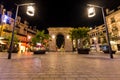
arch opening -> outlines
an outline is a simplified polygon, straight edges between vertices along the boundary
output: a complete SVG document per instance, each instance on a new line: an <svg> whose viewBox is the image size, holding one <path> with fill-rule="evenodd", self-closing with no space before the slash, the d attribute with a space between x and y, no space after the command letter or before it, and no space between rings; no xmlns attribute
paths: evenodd
<svg viewBox="0 0 120 80"><path fill-rule="evenodd" d="M58 34L56 38L56 45L58 49L63 48L64 48L65 40L63 35L62 34Z"/></svg>

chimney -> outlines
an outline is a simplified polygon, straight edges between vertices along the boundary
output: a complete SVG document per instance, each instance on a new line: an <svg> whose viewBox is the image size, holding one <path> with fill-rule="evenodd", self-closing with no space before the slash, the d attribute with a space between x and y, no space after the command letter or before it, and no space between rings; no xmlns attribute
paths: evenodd
<svg viewBox="0 0 120 80"><path fill-rule="evenodd" d="M107 16L109 13L109 9L107 7L106 12Z"/></svg>

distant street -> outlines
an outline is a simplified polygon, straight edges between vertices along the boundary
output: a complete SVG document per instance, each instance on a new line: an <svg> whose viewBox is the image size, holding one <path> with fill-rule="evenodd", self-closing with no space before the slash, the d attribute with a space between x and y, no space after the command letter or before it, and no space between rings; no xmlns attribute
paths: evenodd
<svg viewBox="0 0 120 80"><path fill-rule="evenodd" d="M35 55L32 53L17 54L15 53L12 54L12 59L10 60L7 59L8 55L9 54L0 52L0 80L120 80L120 53L114 54L114 59L110 59L109 54L97 53L93 53L84 55L82 54L78 54L75 52L47 52L46 54L42 55Z"/></svg>

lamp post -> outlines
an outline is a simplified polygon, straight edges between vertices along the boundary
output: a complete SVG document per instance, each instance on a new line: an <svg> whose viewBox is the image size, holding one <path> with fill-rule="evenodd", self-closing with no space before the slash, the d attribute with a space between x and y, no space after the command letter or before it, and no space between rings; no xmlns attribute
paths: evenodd
<svg viewBox="0 0 120 80"><path fill-rule="evenodd" d="M27 37L27 42L28 40L27 44L28 46L27 47L27 51L29 51L31 46L30 47L31 40L31 36L29 34Z"/></svg>
<svg viewBox="0 0 120 80"><path fill-rule="evenodd" d="M13 46L14 36L14 32L16 24L17 14L18 16L18 11L20 6L27 6L31 5L29 6L36 4L34 3L26 3L24 4L16 4L17 7L15 17L14 24L12 32L12 36L9 49L8 55L8 59L11 59L12 48ZM34 15L34 11L33 7L32 7L28 9L27 12L28 15L33 16Z"/></svg>
<svg viewBox="0 0 120 80"><path fill-rule="evenodd" d="M106 29L106 36L108 41L108 45L109 45L109 54L110 54L110 58L112 58L113 59L112 49L111 49L110 38L109 38L109 32L108 31L107 23L106 23L105 14L103 9L103 7L100 6L97 6L97 5L87 4L88 6L93 8L93 7L100 8L102 10L103 21L104 21L105 29ZM91 10L89 9L89 11L88 12L90 12L90 13L88 13L88 15L91 15L90 17L93 17L95 15L95 10L94 9L91 9ZM92 13L93 12L93 13ZM93 15L93 16L92 15Z"/></svg>

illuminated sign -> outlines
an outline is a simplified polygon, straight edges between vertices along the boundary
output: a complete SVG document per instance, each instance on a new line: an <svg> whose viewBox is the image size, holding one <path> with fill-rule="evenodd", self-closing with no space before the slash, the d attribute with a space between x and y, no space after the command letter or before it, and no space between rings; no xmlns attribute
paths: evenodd
<svg viewBox="0 0 120 80"><path fill-rule="evenodd" d="M3 23L7 23L7 20L10 18L6 15L2 15L2 21Z"/></svg>

